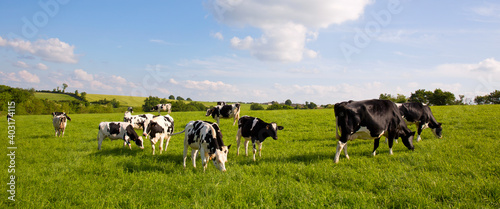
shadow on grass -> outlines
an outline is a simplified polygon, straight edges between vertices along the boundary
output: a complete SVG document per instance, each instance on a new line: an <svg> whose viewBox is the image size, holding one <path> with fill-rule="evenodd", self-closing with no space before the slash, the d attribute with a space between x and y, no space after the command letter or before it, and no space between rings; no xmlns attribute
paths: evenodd
<svg viewBox="0 0 500 209"><path fill-rule="evenodd" d="M136 156L140 153L144 152L146 150L143 150L137 147L132 147L132 149L131 151L128 147L124 147L121 146L113 148L109 149L103 148L101 150L97 150L97 148L96 147L96 152L91 154L90 155L94 157L99 156L120 156L127 155Z"/></svg>

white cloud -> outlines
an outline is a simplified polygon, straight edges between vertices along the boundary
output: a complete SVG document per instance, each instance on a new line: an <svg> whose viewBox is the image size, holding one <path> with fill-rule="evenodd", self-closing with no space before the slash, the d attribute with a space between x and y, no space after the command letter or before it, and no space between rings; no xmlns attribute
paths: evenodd
<svg viewBox="0 0 500 209"><path fill-rule="evenodd" d="M47 70L48 68L45 64L41 63L38 63L36 66L37 69L42 70Z"/></svg>
<svg viewBox="0 0 500 209"><path fill-rule="evenodd" d="M21 68L29 68L29 65L24 62L20 61L17 61L17 62L13 64L15 66Z"/></svg>
<svg viewBox="0 0 500 209"><path fill-rule="evenodd" d="M167 42L163 40L157 39L151 39L150 42L152 43L156 43L166 45L174 45L171 43Z"/></svg>
<svg viewBox="0 0 500 209"><path fill-rule="evenodd" d="M224 38L221 32L216 32L218 33L211 33L211 36L219 40L224 40Z"/></svg>
<svg viewBox="0 0 500 209"><path fill-rule="evenodd" d="M0 78L1 78L3 82L7 83L8 82L19 82L21 81L17 78L16 73L13 72L9 73L5 73L0 71Z"/></svg>
<svg viewBox="0 0 500 209"><path fill-rule="evenodd" d="M261 37L255 38L248 36L242 40L242 39L235 37L231 40L232 46L238 49L245 50L249 50L251 54L261 60L272 61L297 62L302 60L305 55L312 58L316 57L317 52L306 48L306 42L317 40L318 34L317 29L322 28L326 28L330 25L335 24L340 24L346 21L358 19L362 14L366 5L370 4L371 0L341 0L337 1L325 0L313 0L309 1L295 0L290 1L240 0L210 0L205 3L206 8L210 11L219 22L233 26L249 26L261 29L263 33Z"/></svg>
<svg viewBox="0 0 500 209"><path fill-rule="evenodd" d="M21 70L23 71L18 72L18 75L25 81L31 83L39 83L40 81L39 77L37 75L29 73L29 72L25 70Z"/></svg>
<svg viewBox="0 0 500 209"><path fill-rule="evenodd" d="M156 90L158 90L160 93L165 94L170 94L170 91L166 90L168 89L158 87Z"/></svg>
<svg viewBox="0 0 500 209"><path fill-rule="evenodd" d="M496 4L488 3L485 5L480 6L476 7L473 7L471 10L476 14L482 16L488 17L492 17L496 18L500 17L500 5Z"/></svg>
<svg viewBox="0 0 500 209"><path fill-rule="evenodd" d="M44 39L40 39L32 43L33 42L17 39L11 40L7 40L0 37L0 46L11 47L15 51L19 53L29 53L35 56L39 57L43 60L52 62L67 63L77 63L78 61L77 57L74 53L75 46L70 45L67 43L61 41L57 38L53 38L45 40Z"/></svg>
<svg viewBox="0 0 500 209"><path fill-rule="evenodd" d="M88 73L85 71L81 69L75 69L74 71L74 75L77 80L92 81L94 79L93 75Z"/></svg>
<svg viewBox="0 0 500 209"><path fill-rule="evenodd" d="M500 62L497 61L493 58L489 58L482 61L474 68L472 70L482 71L487 72L500 72Z"/></svg>
<svg viewBox="0 0 500 209"><path fill-rule="evenodd" d="M227 91L234 91L235 87L229 84L226 84L221 81L219 81L213 82L208 80L200 81L191 81L193 80L180 81L180 82L173 79L169 79L170 83L176 85L180 85L185 88L189 89L206 90L211 90L220 91L218 90Z"/></svg>

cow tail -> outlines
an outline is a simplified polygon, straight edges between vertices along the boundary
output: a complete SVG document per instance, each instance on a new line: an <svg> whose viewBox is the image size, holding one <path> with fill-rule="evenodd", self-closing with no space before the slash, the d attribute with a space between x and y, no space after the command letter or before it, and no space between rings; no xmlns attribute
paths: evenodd
<svg viewBox="0 0 500 209"><path fill-rule="evenodd" d="M181 134L185 132L185 130L183 130L183 131L171 134L169 135L171 136Z"/></svg>

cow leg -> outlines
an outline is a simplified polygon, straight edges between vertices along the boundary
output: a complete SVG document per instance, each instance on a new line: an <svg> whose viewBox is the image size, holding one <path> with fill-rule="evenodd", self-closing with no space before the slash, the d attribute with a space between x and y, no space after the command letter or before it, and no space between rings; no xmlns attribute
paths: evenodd
<svg viewBox="0 0 500 209"><path fill-rule="evenodd" d="M423 123L418 123L416 124L418 128L417 134L418 132L417 141L417 142L421 141L421 136L420 136L422 132L423 128Z"/></svg>
<svg viewBox="0 0 500 209"><path fill-rule="evenodd" d="M184 146L183 157L183 167L186 168L186 164L187 154L188 146L185 142Z"/></svg>
<svg viewBox="0 0 500 209"><path fill-rule="evenodd" d="M208 164L207 162L209 158L208 153L205 152L205 149L201 148L200 151L200 153L202 161L203 172L205 172L206 169Z"/></svg>
<svg viewBox="0 0 500 209"><path fill-rule="evenodd" d="M344 149L345 157L348 159L350 159L347 151L347 144L345 144Z"/></svg>
<svg viewBox="0 0 500 209"><path fill-rule="evenodd" d="M237 147L237 156L239 156L239 151L241 139L241 129L242 128L238 129L236 137Z"/></svg>
<svg viewBox="0 0 500 209"><path fill-rule="evenodd" d="M165 141L166 141L165 144L165 148L164 150L166 153L170 139L171 136L169 135L167 135Z"/></svg>
<svg viewBox="0 0 500 209"><path fill-rule="evenodd" d="M259 157L261 157L261 153L262 147L263 142L261 142L257 141L257 144L259 148Z"/></svg>
<svg viewBox="0 0 500 209"><path fill-rule="evenodd" d="M101 145L104 138L104 136L99 132L97 137L98 143L98 150L101 150Z"/></svg>
<svg viewBox="0 0 500 209"><path fill-rule="evenodd" d="M160 150L160 154L162 154L163 149L164 137L165 136L160 136L160 146L159 144Z"/></svg>
<svg viewBox="0 0 500 209"><path fill-rule="evenodd" d="M191 155L192 159L193 167L196 168L196 157L198 150L194 149L192 149Z"/></svg>
<svg viewBox="0 0 500 209"><path fill-rule="evenodd" d="M372 154L374 157L376 154L376 149L377 149L379 145L380 137L378 139L377 137L374 141L374 148ZM387 143L392 144L393 142L392 140L394 139L390 139L388 140L389 142Z"/></svg>
<svg viewBox="0 0 500 209"><path fill-rule="evenodd" d="M346 143L342 142L339 140L337 144L336 153L334 158L334 162L336 163L340 162L339 161L340 154L342 150L346 145Z"/></svg>
<svg viewBox="0 0 500 209"><path fill-rule="evenodd" d="M389 151L390 155L393 155L393 149L392 151L393 143L393 137L388 137L390 138L389 141L389 145L388 143L389 147Z"/></svg>
<svg viewBox="0 0 500 209"><path fill-rule="evenodd" d="M244 143L245 149L245 156L248 156L248 148L249 140L247 139L246 138Z"/></svg>
<svg viewBox="0 0 500 209"><path fill-rule="evenodd" d="M152 155L155 155L155 145L152 141L151 146L152 144Z"/></svg>
<svg viewBox="0 0 500 209"><path fill-rule="evenodd" d="M256 161L255 155L256 153L256 148L255 143L256 145L256 140L254 140L253 142L252 140L253 148L253 160Z"/></svg>
<svg viewBox="0 0 500 209"><path fill-rule="evenodd" d="M220 125L220 118L218 116L216 119L217 121L217 125Z"/></svg>

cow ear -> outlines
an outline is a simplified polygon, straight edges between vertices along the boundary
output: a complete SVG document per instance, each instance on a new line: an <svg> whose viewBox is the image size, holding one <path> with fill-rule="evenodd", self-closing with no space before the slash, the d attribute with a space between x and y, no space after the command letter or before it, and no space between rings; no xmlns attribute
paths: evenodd
<svg viewBox="0 0 500 209"><path fill-rule="evenodd" d="M278 130L283 130L285 128L282 126L278 126L278 128L277 126Z"/></svg>

